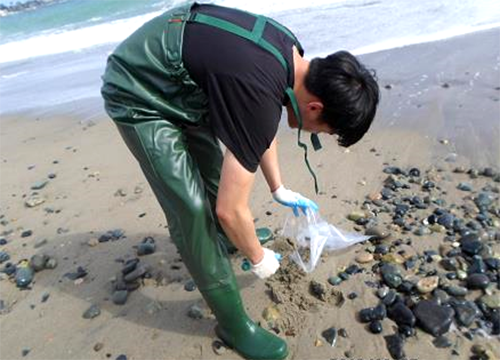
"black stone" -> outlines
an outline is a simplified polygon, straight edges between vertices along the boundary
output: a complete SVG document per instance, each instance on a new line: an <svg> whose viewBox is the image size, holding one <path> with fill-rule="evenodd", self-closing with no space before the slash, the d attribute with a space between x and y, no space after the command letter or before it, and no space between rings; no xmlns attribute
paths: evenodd
<svg viewBox="0 0 500 360"><path fill-rule="evenodd" d="M146 274L150 269L150 267L146 265L142 264L140 264L131 272L124 276L124 281L127 283L133 282L145 276Z"/></svg>
<svg viewBox="0 0 500 360"><path fill-rule="evenodd" d="M411 281L405 280L401 283L401 285L396 289L402 293L409 294L412 292L415 287L415 286Z"/></svg>
<svg viewBox="0 0 500 360"><path fill-rule="evenodd" d="M473 274L467 277L467 285L469 289L485 289L488 287L490 280L488 276L484 274Z"/></svg>
<svg viewBox="0 0 500 360"><path fill-rule="evenodd" d="M369 328L370 332L375 333L373 334L378 334L382 332L383 330L382 323L379 321L372 321L371 323L370 321Z"/></svg>
<svg viewBox="0 0 500 360"><path fill-rule="evenodd" d="M404 338L398 334L394 334L394 335L385 336L384 338L386 342L386 346L392 358L396 360L400 360L406 358L406 356L404 352Z"/></svg>
<svg viewBox="0 0 500 360"><path fill-rule="evenodd" d="M383 299L382 301L384 305L389 306L393 304L395 302L397 294L396 291L395 291L391 289Z"/></svg>
<svg viewBox="0 0 500 360"><path fill-rule="evenodd" d="M398 330L399 334L406 338L408 338L415 335L415 328L411 327L407 325L402 325L398 327Z"/></svg>
<svg viewBox="0 0 500 360"><path fill-rule="evenodd" d="M368 323L374 320L375 320L374 313L374 308L370 307L371 308L367 308L360 310L359 315L359 320L364 323Z"/></svg>
<svg viewBox="0 0 500 360"><path fill-rule="evenodd" d="M378 305L373 309L373 320L383 320L387 315L387 313L386 306L382 303Z"/></svg>
<svg viewBox="0 0 500 360"><path fill-rule="evenodd" d="M454 258L443 258L440 262L440 264L445 270L450 271L454 271L458 270L458 265L459 267L458 261Z"/></svg>
<svg viewBox="0 0 500 360"><path fill-rule="evenodd" d="M500 259L494 258L486 258L488 259L484 259L484 262L490 270L496 271L500 270Z"/></svg>
<svg viewBox="0 0 500 360"><path fill-rule="evenodd" d="M453 320L454 312L451 307L441 306L430 300L422 300L417 304L413 310L413 312L417 320L417 324L425 331L435 336L439 336L447 332L449 329Z"/></svg>
<svg viewBox="0 0 500 360"><path fill-rule="evenodd" d="M408 173L409 175L410 176L415 177L419 177L420 175L420 170L417 168L411 168Z"/></svg>
<svg viewBox="0 0 500 360"><path fill-rule="evenodd" d="M412 312L405 304L401 302L396 302L393 306L389 307L388 312L388 317L399 325L406 325L410 327L414 327L416 322L416 318Z"/></svg>
<svg viewBox="0 0 500 360"><path fill-rule="evenodd" d="M7 244L7 240L4 238L0 238L0 246L6 245Z"/></svg>
<svg viewBox="0 0 500 360"><path fill-rule="evenodd" d="M77 279L85 277L88 273L87 270L80 266L79 266L76 271L77 272L67 273L63 275L70 280L77 280Z"/></svg>
<svg viewBox="0 0 500 360"><path fill-rule="evenodd" d="M485 273L487 267L482 258L478 255L474 255L472 261L472 263L467 272L468 272L469 275L474 274L476 273L481 274Z"/></svg>
<svg viewBox="0 0 500 360"><path fill-rule="evenodd" d="M135 270L140 260L138 258L134 258L127 261L121 271L123 275L126 275Z"/></svg>
<svg viewBox="0 0 500 360"><path fill-rule="evenodd" d="M116 360L127 360L127 356L123 354L119 355L117 358L116 356Z"/></svg>
<svg viewBox="0 0 500 360"><path fill-rule="evenodd" d="M26 230L21 233L21 238L25 238L30 236L34 233L33 232L32 230Z"/></svg>
<svg viewBox="0 0 500 360"><path fill-rule="evenodd" d="M480 253L483 248L483 244L478 240L462 240L461 239L460 244L462 250L465 254L470 256L477 255Z"/></svg>
<svg viewBox="0 0 500 360"><path fill-rule="evenodd" d="M323 339L324 338L327 342L327 343L333 347L335 346L338 334L337 329L333 327L322 332Z"/></svg>
<svg viewBox="0 0 500 360"><path fill-rule="evenodd" d="M352 275L361 272L361 271L360 267L355 264L353 264L346 268L345 271L347 274Z"/></svg>
<svg viewBox="0 0 500 360"><path fill-rule="evenodd" d="M197 289L195 282L192 280L190 280L185 283L184 288L186 291L191 292Z"/></svg>

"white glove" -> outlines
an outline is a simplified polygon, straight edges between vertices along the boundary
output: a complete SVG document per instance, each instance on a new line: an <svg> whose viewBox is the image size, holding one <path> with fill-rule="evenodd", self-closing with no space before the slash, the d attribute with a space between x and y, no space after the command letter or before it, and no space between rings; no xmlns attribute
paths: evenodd
<svg viewBox="0 0 500 360"><path fill-rule="evenodd" d="M279 255L272 250L267 248L263 248L264 252L264 256L262 260L258 263L254 265L252 265L251 270L255 275L261 279L264 279L271 276L277 271L280 266L278 259Z"/></svg>
<svg viewBox="0 0 500 360"><path fill-rule="evenodd" d="M299 212L298 209L300 208L305 215L306 211L309 207L310 208L315 211L318 211L318 205L310 199L304 197L300 194L287 189L282 185L272 193L274 200L281 204L292 208L295 216L299 216Z"/></svg>

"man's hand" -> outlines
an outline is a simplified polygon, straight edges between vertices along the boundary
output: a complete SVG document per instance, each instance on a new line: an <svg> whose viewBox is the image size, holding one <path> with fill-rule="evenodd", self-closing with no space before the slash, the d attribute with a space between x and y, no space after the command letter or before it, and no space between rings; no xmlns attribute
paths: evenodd
<svg viewBox="0 0 500 360"><path fill-rule="evenodd" d="M287 189L282 185L272 193L273 198L279 203L292 208L295 216L299 216L299 212L298 209L300 208L305 215L308 208L318 212L318 205L310 199L304 197L298 193L292 191Z"/></svg>
<svg viewBox="0 0 500 360"><path fill-rule="evenodd" d="M263 248L264 252L264 256L262 260L258 263L252 265L251 270L253 273L261 279L267 278L275 273L278 269L280 265L279 263L277 254L273 251L267 248Z"/></svg>

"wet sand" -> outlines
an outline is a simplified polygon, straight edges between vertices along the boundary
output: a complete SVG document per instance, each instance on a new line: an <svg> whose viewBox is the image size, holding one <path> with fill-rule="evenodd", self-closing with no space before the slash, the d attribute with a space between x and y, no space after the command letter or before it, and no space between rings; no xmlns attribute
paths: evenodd
<svg viewBox="0 0 500 360"><path fill-rule="evenodd" d="M9 254L13 263L44 252L58 260L56 269L37 272L30 290L20 291L4 274L0 275L0 298L5 306L0 315L0 356L3 360L23 358L23 350L29 350L26 359L114 359L124 353L128 359L239 359L231 350L217 356L212 349L215 322L198 292L186 292L183 285L191 278L182 264L169 237L164 218L135 161L129 153L112 123L104 118L95 123L41 109L39 113L0 118L0 169L2 230L8 243L0 248ZM364 56L362 60L377 70L382 88L382 104L373 129L361 142L347 151L336 146L332 140L323 139L324 150L309 156L319 175L321 194L315 197L312 181L302 160L302 152L296 145L296 133L284 127L280 129L279 146L282 176L287 186L317 200L322 217L346 231L354 231L356 226L345 218L350 212L359 209L366 195L379 191L386 176L382 171L385 166L436 168L450 176L439 183L447 192L447 202L460 202L464 195L455 188L459 181L470 181L467 174L452 174L456 166L481 168L488 165L499 170L500 152L499 30L495 30L447 40ZM394 332L394 323L384 319L384 333L371 335L356 318L358 310L376 304L377 297L364 281L380 281L379 276L369 270L334 287L345 296L355 291L359 297L342 303L320 301L309 294L305 285L314 280L324 283L342 267L349 265L366 244L361 244L324 257L313 274L298 276L296 292L309 303L306 309L298 309L297 316L280 315L297 329L284 336L290 347L290 359L326 359L346 357L346 350L354 359L390 358L383 336ZM158 247L154 254L141 257L141 262L151 265L161 278L159 282L146 281L139 289L131 293L126 304L120 307L111 302L112 282L122 268L121 260L136 256L134 247L146 236L153 236ZM450 330L450 337L459 355L452 355L450 349L438 349L431 344L432 337L420 331L404 345L408 359L469 359L472 344L490 344L500 357L498 337L467 340L459 330ZM262 311L274 303L268 292L272 283L259 280L240 269L241 255L233 255L233 263L249 314L264 325ZM273 202L260 172L253 193L251 205L257 227L266 226L279 233L288 211ZM50 174L57 175L39 192L47 201L37 207L28 208L23 204L33 192L30 187ZM339 337L335 347L328 346L320 333L332 326L345 329L349 337ZM444 237L441 233L416 239L415 251L438 247ZM113 229L123 229L125 238L89 246L90 241ZM76 270L80 265L89 272L82 280L72 281L63 275ZM91 320L81 317L91 304L99 305L102 314ZM192 319L186 314L194 304L206 312L202 319ZM484 186L490 179L474 179L475 189ZM33 230L32 236L20 237L24 230ZM47 244L35 248L35 243L47 239ZM48 301L41 303L43 293L49 293ZM96 343L102 343L102 349L94 351ZM278 236L272 247L284 240ZM401 235L395 230L392 240ZM498 241L493 249L499 253Z"/></svg>

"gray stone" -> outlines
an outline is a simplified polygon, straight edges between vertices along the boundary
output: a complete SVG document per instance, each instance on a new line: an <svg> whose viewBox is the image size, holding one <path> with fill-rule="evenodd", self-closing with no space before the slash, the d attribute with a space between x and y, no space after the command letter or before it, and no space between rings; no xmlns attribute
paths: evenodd
<svg viewBox="0 0 500 360"><path fill-rule="evenodd" d="M30 261L30 265L32 269L36 272L38 272L45 269L45 266L48 259L48 256L44 254L36 254L31 257Z"/></svg>
<svg viewBox="0 0 500 360"><path fill-rule="evenodd" d="M117 305L124 305L126 302L128 298L128 291L126 290L117 290L119 291L115 291L112 296L112 302Z"/></svg>
<svg viewBox="0 0 500 360"><path fill-rule="evenodd" d="M473 323L475 319L479 317L481 313L479 309L475 303L470 301L463 301L461 302L454 302L453 307L455 311L455 316L458 323L463 326L468 327Z"/></svg>
<svg viewBox="0 0 500 360"><path fill-rule="evenodd" d="M42 180L33 184L31 187L32 190L39 190L44 188L49 182L48 180Z"/></svg>
<svg viewBox="0 0 500 360"><path fill-rule="evenodd" d="M203 318L204 317L204 313L203 311L200 307L196 305L192 305L189 309L187 314L190 318L198 320Z"/></svg>
<svg viewBox="0 0 500 360"><path fill-rule="evenodd" d="M445 290L449 295L454 296L462 297L467 295L468 291L468 289L464 287L458 286L448 286L450 287L446 287Z"/></svg>
<svg viewBox="0 0 500 360"><path fill-rule="evenodd" d="M97 305L93 304L84 312L82 316L86 319L92 319L100 315L101 314L101 310L100 309Z"/></svg>
<svg viewBox="0 0 500 360"><path fill-rule="evenodd" d="M32 208L40 205L46 201L47 200L43 197L36 194L33 194L35 195L31 195L25 202L25 205L30 208Z"/></svg>

